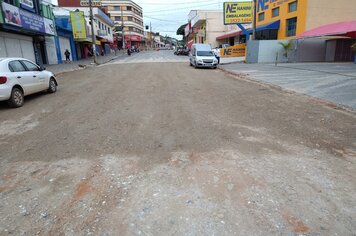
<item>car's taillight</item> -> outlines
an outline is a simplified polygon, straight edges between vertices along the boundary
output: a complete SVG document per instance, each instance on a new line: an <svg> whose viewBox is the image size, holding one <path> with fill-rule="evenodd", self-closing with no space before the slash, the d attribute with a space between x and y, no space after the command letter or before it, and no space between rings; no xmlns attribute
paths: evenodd
<svg viewBox="0 0 356 236"><path fill-rule="evenodd" d="M5 84L7 81L7 77L3 76L0 76L0 84Z"/></svg>

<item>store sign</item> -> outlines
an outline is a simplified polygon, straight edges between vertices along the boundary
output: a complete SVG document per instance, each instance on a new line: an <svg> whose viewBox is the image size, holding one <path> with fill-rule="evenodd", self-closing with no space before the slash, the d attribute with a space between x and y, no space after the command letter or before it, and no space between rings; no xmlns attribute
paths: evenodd
<svg viewBox="0 0 356 236"><path fill-rule="evenodd" d="M253 20L253 7L252 1L249 1L245 2L224 2L224 24L226 25L230 24L245 23L251 23Z"/></svg>
<svg viewBox="0 0 356 236"><path fill-rule="evenodd" d="M22 26L23 28L31 30L45 33L45 28L44 21L43 17L40 16L29 12L21 9L19 9Z"/></svg>
<svg viewBox="0 0 356 236"><path fill-rule="evenodd" d="M268 10L270 7L273 8L296 0L258 0L257 11L258 12Z"/></svg>
<svg viewBox="0 0 356 236"><path fill-rule="evenodd" d="M40 32L44 34L55 35L54 25L52 20L43 17L14 6L3 2L2 4L2 8L4 17L4 23L12 25L23 28L24 29L31 30L36 32Z"/></svg>
<svg viewBox="0 0 356 236"><path fill-rule="evenodd" d="M87 37L85 20L84 16L84 12L79 11L77 12L70 12L70 20L71 18L73 37L76 39L80 39L85 38Z"/></svg>
<svg viewBox="0 0 356 236"><path fill-rule="evenodd" d="M91 2L92 6L96 7L98 6L102 6L101 0L92 0ZM90 4L89 0L81 0L80 2L80 6L86 7L90 6Z"/></svg>
<svg viewBox="0 0 356 236"><path fill-rule="evenodd" d="M53 21L49 19L45 18L43 18L44 20L45 29L45 33L51 35L55 35L55 29Z"/></svg>
<svg viewBox="0 0 356 236"><path fill-rule="evenodd" d="M19 1L22 8L32 11L34 11L34 5L33 0L21 0Z"/></svg>
<svg viewBox="0 0 356 236"><path fill-rule="evenodd" d="M222 57L241 57L245 56L246 49L246 45L244 44L236 44L236 45L229 47L220 49L221 58Z"/></svg>
<svg viewBox="0 0 356 236"><path fill-rule="evenodd" d="M2 8L4 17L4 20L6 24L9 24L21 27L22 25L19 10L20 9L14 6L3 2L2 4Z"/></svg>
<svg viewBox="0 0 356 236"><path fill-rule="evenodd" d="M130 41L142 41L142 37L141 36L133 35L125 35L125 40Z"/></svg>

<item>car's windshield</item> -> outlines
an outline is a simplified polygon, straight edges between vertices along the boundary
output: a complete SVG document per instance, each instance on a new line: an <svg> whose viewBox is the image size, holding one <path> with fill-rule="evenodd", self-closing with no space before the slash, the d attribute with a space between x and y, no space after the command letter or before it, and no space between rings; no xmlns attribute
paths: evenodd
<svg viewBox="0 0 356 236"><path fill-rule="evenodd" d="M212 51L197 51L197 56L213 56L214 55Z"/></svg>

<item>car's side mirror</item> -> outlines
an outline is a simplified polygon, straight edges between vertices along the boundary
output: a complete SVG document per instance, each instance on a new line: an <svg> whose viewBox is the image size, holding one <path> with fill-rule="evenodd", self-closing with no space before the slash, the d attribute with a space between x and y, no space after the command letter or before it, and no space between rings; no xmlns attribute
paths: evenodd
<svg viewBox="0 0 356 236"><path fill-rule="evenodd" d="M46 70L46 68L42 66L41 67L40 65L39 70L42 71Z"/></svg>

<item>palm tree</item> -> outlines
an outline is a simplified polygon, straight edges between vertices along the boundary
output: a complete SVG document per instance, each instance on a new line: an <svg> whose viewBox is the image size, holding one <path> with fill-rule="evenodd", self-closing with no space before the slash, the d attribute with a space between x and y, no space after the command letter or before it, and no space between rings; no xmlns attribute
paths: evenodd
<svg viewBox="0 0 356 236"><path fill-rule="evenodd" d="M288 51L292 46L293 45L291 41L286 41L288 42L279 42L279 44L283 47L284 51L283 55L286 57L288 57Z"/></svg>

